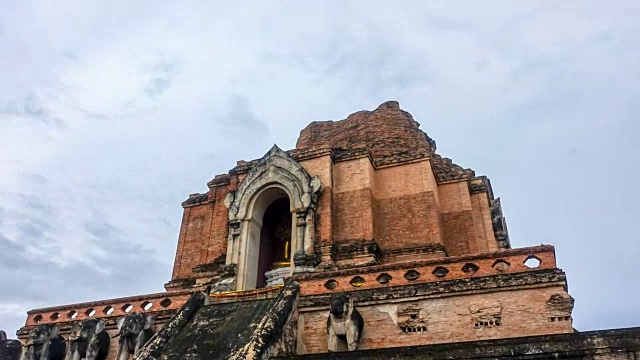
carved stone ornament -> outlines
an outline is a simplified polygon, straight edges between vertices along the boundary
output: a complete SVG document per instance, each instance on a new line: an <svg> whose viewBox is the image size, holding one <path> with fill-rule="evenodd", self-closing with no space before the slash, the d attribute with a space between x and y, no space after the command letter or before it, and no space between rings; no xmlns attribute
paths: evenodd
<svg viewBox="0 0 640 360"><path fill-rule="evenodd" d="M22 345L20 341L13 339L7 339L6 333L0 329L0 360L19 360L21 356L22 349Z"/></svg>
<svg viewBox="0 0 640 360"><path fill-rule="evenodd" d="M268 153L256 162L252 162L251 169L244 178L235 192L230 192L225 198L225 205L228 205L229 233L226 264L237 264L237 277L236 290L246 290L254 288L256 284L255 275L257 268L259 246L259 236L253 233L260 225L260 209L265 209L274 194L286 194L290 201L290 208L293 218L291 233L291 257L294 261L294 272L314 272L319 259L314 251L315 221L315 211L322 188L322 184L317 176L312 177L301 165L275 144Z"/></svg>
<svg viewBox="0 0 640 360"><path fill-rule="evenodd" d="M87 319L73 325L69 338L69 349L67 359L105 360L109 351L111 337L105 330L105 321L97 319Z"/></svg>
<svg viewBox="0 0 640 360"><path fill-rule="evenodd" d="M148 342L155 333L153 326L155 318L152 314L144 314L133 312L118 320L117 324L119 332L119 343L116 360L127 360L133 358L136 353Z"/></svg>
<svg viewBox="0 0 640 360"><path fill-rule="evenodd" d="M564 292L562 293L558 293L551 295L551 296L546 303L546 307L545 312L547 317L549 321L567 321L572 319L571 316L575 301L568 293Z"/></svg>
<svg viewBox="0 0 640 360"><path fill-rule="evenodd" d="M409 304L407 305L399 306L397 311L398 325L404 333L426 332L428 323L426 317L426 312L420 305L416 304Z"/></svg>
<svg viewBox="0 0 640 360"><path fill-rule="evenodd" d="M311 177L305 169L275 144L268 153L257 162L241 183L237 191L225 199L225 203L229 203L229 219L247 219L248 202L261 188L271 183L279 183L287 192L297 212L310 208L315 209L319 195L322 189L322 184L317 176Z"/></svg>
<svg viewBox="0 0 640 360"><path fill-rule="evenodd" d="M496 327L502 325L502 320L501 316L502 310L502 305L499 301L495 300L469 306L469 311L472 317L473 325L475 329L480 329L490 327Z"/></svg>
<svg viewBox="0 0 640 360"><path fill-rule="evenodd" d="M59 328L53 324L41 324L34 328L30 331L26 341L23 346L23 351L22 360L60 360L64 359L65 355L66 344L64 338L59 333Z"/></svg>
<svg viewBox="0 0 640 360"><path fill-rule="evenodd" d="M498 247L506 249L511 248L511 246L505 217L503 215L502 211L500 197L495 199L491 200L490 208L490 212L492 219L492 223L496 240L498 243Z"/></svg>
<svg viewBox="0 0 640 360"><path fill-rule="evenodd" d="M334 352L341 351L341 339L346 339L346 347L348 351L352 351L357 350L359 340L364 328L364 321L361 315L353 306L353 300L346 295L333 293L331 296L330 312L327 321L327 343L329 352Z"/></svg>

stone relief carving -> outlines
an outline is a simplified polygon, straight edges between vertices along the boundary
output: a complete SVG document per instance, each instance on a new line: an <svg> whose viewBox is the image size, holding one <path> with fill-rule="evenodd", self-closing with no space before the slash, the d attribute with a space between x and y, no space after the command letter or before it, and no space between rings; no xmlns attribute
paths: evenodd
<svg viewBox="0 0 640 360"><path fill-rule="evenodd" d="M73 325L69 337L69 350L67 354L67 360L79 360L83 359L90 360L104 360L108 354L110 343L110 336L105 330L105 321L97 319L87 319Z"/></svg>
<svg viewBox="0 0 640 360"><path fill-rule="evenodd" d="M481 304L476 304L469 306L469 311L475 328L480 329L488 327L494 327L502 325L502 305L499 301L495 300Z"/></svg>
<svg viewBox="0 0 640 360"><path fill-rule="evenodd" d="M50 324L41 324L31 330L26 341L23 346L22 360L60 360L64 359L66 346L64 338L59 333L59 329L56 325Z"/></svg>
<svg viewBox="0 0 640 360"><path fill-rule="evenodd" d="M499 248L511 248L510 241L508 231L505 218L503 215L501 205L500 198L495 199L491 200L490 207L490 212L492 219L492 223L496 240L498 243Z"/></svg>
<svg viewBox="0 0 640 360"><path fill-rule="evenodd" d="M348 351L353 351L357 349L359 340L364 328L364 321L361 315L353 306L353 300L344 294L338 294L332 293L331 298L330 313L327 322L327 339L328 351L333 352L339 351L340 346L340 341L339 337L346 337L347 347Z"/></svg>
<svg viewBox="0 0 640 360"><path fill-rule="evenodd" d="M243 219L247 216L248 207L246 203L258 190L269 183L281 183L290 193L291 199L297 211L315 207L319 195L322 188L322 184L317 176L311 177L304 168L278 147L274 145L270 151L261 159L257 163L243 180L236 192L230 195L225 199L225 203L229 203L229 220Z"/></svg>
<svg viewBox="0 0 640 360"><path fill-rule="evenodd" d="M416 304L409 304L407 305L399 306L397 312L397 317L398 325L405 333L422 332L426 332L428 323L426 316L426 312L420 305Z"/></svg>
<svg viewBox="0 0 640 360"><path fill-rule="evenodd" d="M571 320L571 316L575 301L569 294L565 292L566 293L558 293L554 294L547 300L546 305L546 315L549 321L566 321Z"/></svg>
<svg viewBox="0 0 640 360"><path fill-rule="evenodd" d="M293 260L296 271L313 271L319 260L314 249L315 219L315 211L322 188L322 184L317 176L311 177L305 169L285 152L274 145L268 153L254 164L235 192L230 192L225 198L224 202L229 210L229 233L226 264L238 264L238 287L252 286L247 279L248 274L246 269L251 267L246 263L253 260L245 258L249 252L245 250L250 242L252 229L251 225L254 207L259 194L270 188L277 188L285 192L291 201L291 211L295 214L294 227L292 231L292 244Z"/></svg>
<svg viewBox="0 0 640 360"><path fill-rule="evenodd" d="M127 360L135 355L149 340L155 333L153 326L155 318L152 314L142 314L134 312L126 315L117 322L119 333L119 345L116 360Z"/></svg>

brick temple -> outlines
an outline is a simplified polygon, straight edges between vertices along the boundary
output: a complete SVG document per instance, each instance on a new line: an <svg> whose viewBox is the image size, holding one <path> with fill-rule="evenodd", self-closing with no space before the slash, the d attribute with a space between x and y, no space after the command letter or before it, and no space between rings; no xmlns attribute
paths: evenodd
<svg viewBox="0 0 640 360"><path fill-rule="evenodd" d="M184 208L172 277L165 285L165 292L31 310L17 335L20 341L0 339L0 359L163 359L472 359L479 358L522 359L640 359L640 328L577 332L572 325L573 299L568 292L566 274L557 267L554 249L551 245L512 249L499 198L495 196L489 180L437 154L436 144L398 103L390 100L372 111L359 111L342 120L313 122L301 131L295 149L285 151L274 145L260 160L238 161L235 167L207 182L207 192L191 194L182 204Z"/></svg>

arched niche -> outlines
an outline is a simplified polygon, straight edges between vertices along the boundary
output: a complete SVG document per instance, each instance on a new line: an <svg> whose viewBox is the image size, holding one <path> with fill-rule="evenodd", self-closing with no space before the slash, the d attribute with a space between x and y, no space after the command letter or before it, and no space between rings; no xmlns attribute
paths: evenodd
<svg viewBox="0 0 640 360"><path fill-rule="evenodd" d="M248 290L256 287L260 254L260 239L265 211L275 201L285 197L289 199L291 218L291 256L293 260L289 271L304 271L316 265L316 258L313 250L315 214L318 199L321 189L319 178L310 176L304 168L275 145L264 157L260 159L243 180L236 191L229 193L225 201L229 209L229 234L227 254L227 264L235 264L237 268L237 290Z"/></svg>

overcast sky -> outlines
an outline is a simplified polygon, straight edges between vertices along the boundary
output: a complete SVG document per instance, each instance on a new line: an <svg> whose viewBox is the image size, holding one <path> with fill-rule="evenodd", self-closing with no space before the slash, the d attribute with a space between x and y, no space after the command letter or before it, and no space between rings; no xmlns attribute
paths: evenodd
<svg viewBox="0 0 640 360"><path fill-rule="evenodd" d="M182 211L180 204L192 192L205 192L208 179L233 167L237 160L259 158L275 143L285 149L293 148L300 130L312 120L342 119L355 110L373 109L386 100L397 100L437 142L440 154L491 179L495 195L501 197L513 247L555 244L559 267L567 272L570 292L576 299L573 325L579 330L640 326L639 276L640 170L640 2L634 1L459 1L416 2L336 1L179 2L171 1L0 1L0 328L12 334L24 323L27 309L161 291L171 272Z"/></svg>

